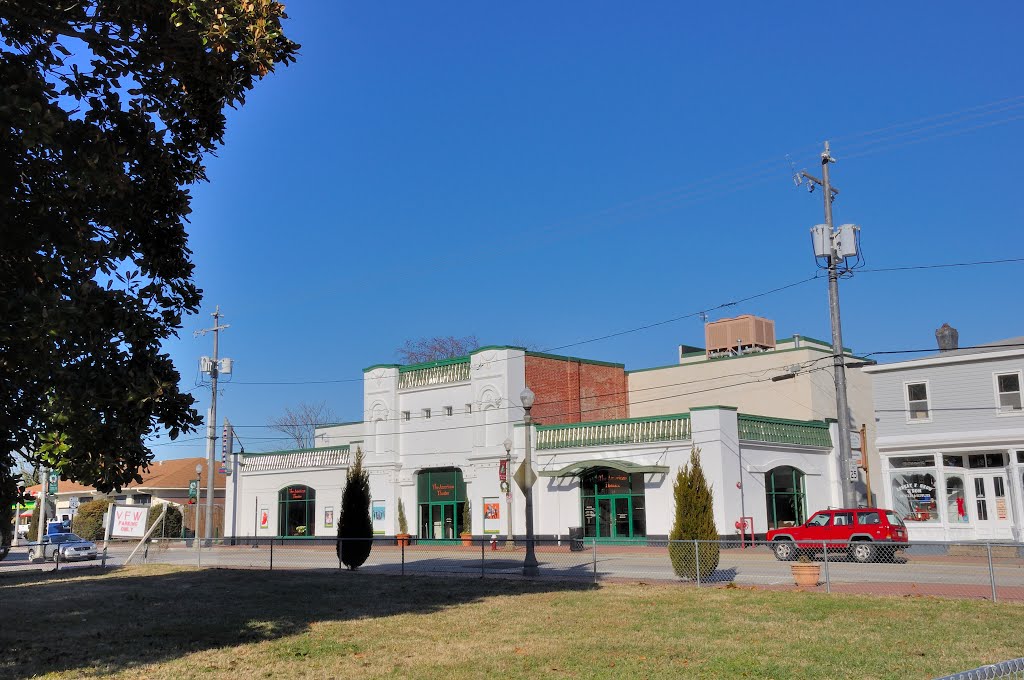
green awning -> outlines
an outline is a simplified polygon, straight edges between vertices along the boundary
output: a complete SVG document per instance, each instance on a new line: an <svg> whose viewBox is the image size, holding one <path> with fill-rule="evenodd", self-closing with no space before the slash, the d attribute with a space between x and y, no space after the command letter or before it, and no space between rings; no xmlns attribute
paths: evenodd
<svg viewBox="0 0 1024 680"><path fill-rule="evenodd" d="M569 464L559 470L547 470L539 472L540 477L570 477L579 476L589 469L599 467L605 467L628 473L667 473L671 470L668 466L656 465L643 465L627 461L594 459Z"/></svg>

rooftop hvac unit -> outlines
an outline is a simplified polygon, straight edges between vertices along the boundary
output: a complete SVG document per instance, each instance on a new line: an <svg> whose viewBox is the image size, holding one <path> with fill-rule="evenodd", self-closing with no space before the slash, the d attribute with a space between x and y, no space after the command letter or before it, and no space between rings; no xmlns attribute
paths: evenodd
<svg viewBox="0 0 1024 680"><path fill-rule="evenodd" d="M761 351L775 348L775 334L774 321L752 315L743 315L729 319L724 319L706 324L705 328L706 348L707 355L711 357L750 351Z"/></svg>

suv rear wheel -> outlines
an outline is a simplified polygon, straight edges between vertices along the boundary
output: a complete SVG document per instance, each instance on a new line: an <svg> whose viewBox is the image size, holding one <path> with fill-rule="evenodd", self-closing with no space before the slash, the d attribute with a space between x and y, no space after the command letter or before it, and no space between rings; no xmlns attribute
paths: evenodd
<svg viewBox="0 0 1024 680"><path fill-rule="evenodd" d="M865 541L857 541L852 543L849 549L849 553L852 559L860 563L865 563L873 560L876 552L876 548L872 543Z"/></svg>
<svg viewBox="0 0 1024 680"><path fill-rule="evenodd" d="M791 540L785 539L775 540L772 549L777 559L781 561L790 561L796 558L797 552L795 544Z"/></svg>

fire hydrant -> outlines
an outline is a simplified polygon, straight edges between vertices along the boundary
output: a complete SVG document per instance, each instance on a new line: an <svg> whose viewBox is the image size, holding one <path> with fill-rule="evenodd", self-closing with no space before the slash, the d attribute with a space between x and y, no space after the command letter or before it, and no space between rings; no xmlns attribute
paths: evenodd
<svg viewBox="0 0 1024 680"><path fill-rule="evenodd" d="M492 535L490 539L490 544L492 552L497 550L497 543L496 536Z"/></svg>

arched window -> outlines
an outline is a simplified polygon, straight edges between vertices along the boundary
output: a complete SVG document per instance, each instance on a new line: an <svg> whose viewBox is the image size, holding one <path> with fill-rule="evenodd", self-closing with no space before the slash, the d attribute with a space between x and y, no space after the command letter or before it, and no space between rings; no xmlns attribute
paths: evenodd
<svg viewBox="0 0 1024 680"><path fill-rule="evenodd" d="M313 488L302 485L293 485L279 490L278 536L309 536L314 534L315 524L315 502L316 492Z"/></svg>
<svg viewBox="0 0 1024 680"><path fill-rule="evenodd" d="M795 526L803 523L806 518L806 507L804 474L799 469L789 466L779 466L766 473L765 478L768 528L772 529L787 526Z"/></svg>

